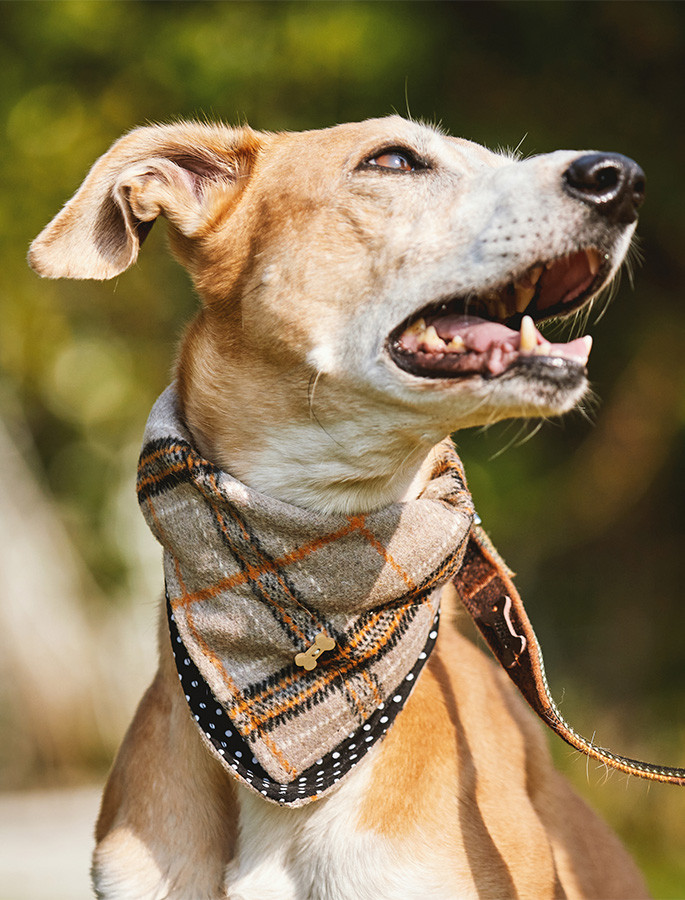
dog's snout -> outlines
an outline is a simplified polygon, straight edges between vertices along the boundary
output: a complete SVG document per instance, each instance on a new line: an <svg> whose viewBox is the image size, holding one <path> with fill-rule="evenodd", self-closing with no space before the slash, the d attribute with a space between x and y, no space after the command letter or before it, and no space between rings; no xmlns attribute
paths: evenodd
<svg viewBox="0 0 685 900"><path fill-rule="evenodd" d="M623 155L614 153L593 153L583 155L573 161L563 174L564 187L567 193L593 207L600 214L613 224L630 224L636 220L638 210L644 199L646 179L643 170L635 161Z"/></svg>

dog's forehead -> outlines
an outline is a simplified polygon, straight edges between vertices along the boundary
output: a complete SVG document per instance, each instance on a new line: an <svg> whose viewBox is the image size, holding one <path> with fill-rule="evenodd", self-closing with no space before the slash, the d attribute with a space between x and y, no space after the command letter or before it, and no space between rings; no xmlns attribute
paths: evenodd
<svg viewBox="0 0 685 900"><path fill-rule="evenodd" d="M301 153L308 158L321 157L331 162L334 158L342 163L353 163L366 157L374 152L393 147L399 149L406 146L420 156L434 162L471 168L488 167L497 167L510 161L508 157L493 152L478 143L446 134L437 127L405 119L398 115L352 123L341 124L325 129L301 132L292 132L279 136L280 149L291 152Z"/></svg>

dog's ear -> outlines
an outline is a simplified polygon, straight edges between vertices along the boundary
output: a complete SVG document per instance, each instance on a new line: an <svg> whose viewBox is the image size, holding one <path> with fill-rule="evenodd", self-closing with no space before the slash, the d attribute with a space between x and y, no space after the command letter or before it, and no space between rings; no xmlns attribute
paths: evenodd
<svg viewBox="0 0 685 900"><path fill-rule="evenodd" d="M181 123L176 125L146 127L137 129L119 140L96 162L77 192L32 243L29 252L29 264L40 275L53 278L106 279L118 275L135 262L141 244L157 217L162 214L178 232L189 238L199 235L229 196L244 184L261 144L260 136L248 128L233 129L196 123Z"/></svg>

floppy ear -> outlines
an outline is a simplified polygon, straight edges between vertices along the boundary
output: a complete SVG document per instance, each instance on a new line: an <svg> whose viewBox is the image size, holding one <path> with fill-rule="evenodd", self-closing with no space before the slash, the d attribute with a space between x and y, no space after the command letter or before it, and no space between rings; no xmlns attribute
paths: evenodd
<svg viewBox="0 0 685 900"><path fill-rule="evenodd" d="M28 263L40 275L53 278L106 279L120 274L135 262L140 246L157 216L162 215L182 234L188 237L196 236L211 218L217 208L248 174L260 145L259 136L249 128L234 129L196 123L181 123L176 125L144 127L133 131L116 142L95 164L74 196L31 244Z"/></svg>

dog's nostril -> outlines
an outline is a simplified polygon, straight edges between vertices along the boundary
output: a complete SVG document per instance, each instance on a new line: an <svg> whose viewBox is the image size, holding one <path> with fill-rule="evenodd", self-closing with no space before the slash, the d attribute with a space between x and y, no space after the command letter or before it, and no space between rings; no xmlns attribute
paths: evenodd
<svg viewBox="0 0 685 900"><path fill-rule="evenodd" d="M640 166L631 159L620 154L594 153L583 155L572 162L563 174L563 185L567 193L591 206L613 224L628 224L634 222L637 217L637 210L643 201L645 192L645 175Z"/></svg>
<svg viewBox="0 0 685 900"><path fill-rule="evenodd" d="M592 188L596 187L599 191L604 192L611 190L618 186L620 179L620 172L615 166L606 166L596 170L592 176Z"/></svg>

